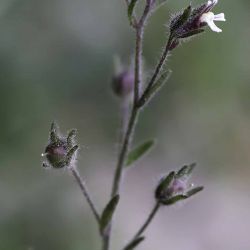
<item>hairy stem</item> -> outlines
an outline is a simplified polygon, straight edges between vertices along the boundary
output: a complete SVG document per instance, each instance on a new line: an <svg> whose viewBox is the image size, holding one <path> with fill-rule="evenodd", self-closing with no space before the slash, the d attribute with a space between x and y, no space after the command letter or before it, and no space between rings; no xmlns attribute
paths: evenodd
<svg viewBox="0 0 250 250"><path fill-rule="evenodd" d="M145 5L144 11L142 15L140 20L139 21L139 27L144 27L147 19L151 10L152 5L154 4L154 0L153 1L151 0L147 0L146 3L146 7Z"/></svg>
<svg viewBox="0 0 250 250"><path fill-rule="evenodd" d="M88 203L95 218L99 226L100 218L100 217L90 195L85 182L81 176L80 175L78 171L75 166L70 166L69 169L74 177L82 192Z"/></svg>
<svg viewBox="0 0 250 250"><path fill-rule="evenodd" d="M136 36L135 55L135 71L134 92L134 105L135 107L139 98L139 93L141 81L141 70L142 64L141 59L142 61L142 43L143 29L144 28L139 26L136 30Z"/></svg>
<svg viewBox="0 0 250 250"><path fill-rule="evenodd" d="M121 182L122 170L126 157L129 147L134 129L136 121L138 114L138 109L134 107L132 110L127 128L122 145L122 146L118 159L115 175L113 185L111 196L112 197L118 193L119 193L120 183Z"/></svg>
<svg viewBox="0 0 250 250"><path fill-rule="evenodd" d="M111 196L112 197L118 193L119 193L119 191L121 180L123 167L131 140L136 122L139 111L136 107L133 107L130 117L126 132L124 138L119 156L113 184ZM106 234L106 235L103 236L103 250L107 250L109 249L109 245L111 233L112 225L112 221L111 221L109 229Z"/></svg>
<svg viewBox="0 0 250 250"><path fill-rule="evenodd" d="M142 47L144 28L147 17L150 11L150 6L151 0L147 0L146 6L142 16L138 24L135 29L136 29L136 33L135 56L135 67L134 72L135 76L134 87L134 99L133 106L125 135L120 153L118 157L118 160L112 188L111 197L115 196L119 192L120 182L121 180L122 170L127 153L133 133L136 122L137 117L139 113L139 109L137 107L137 103L139 99L140 95L140 91L142 64Z"/></svg>
<svg viewBox="0 0 250 250"><path fill-rule="evenodd" d="M147 228L150 224L158 211L160 207L160 203L158 202L157 202L150 213L146 220L140 228L132 239L123 249L124 250L126 250L128 245L130 245L132 241L133 241L143 234L143 233Z"/></svg>
<svg viewBox="0 0 250 250"><path fill-rule="evenodd" d="M117 164L112 187L111 197L119 193L120 186L121 182L123 168L124 164L133 135L136 123L137 118L139 114L139 109L137 104L139 100L140 96L141 73L142 69L142 47L144 27L147 17L149 13L150 9L151 0L147 0L147 2L142 16L139 22L132 26L135 28L136 33L135 56L135 65L134 72L135 76L134 87L134 99L129 120L125 134L123 138L123 142L121 148L118 158ZM111 221L109 229L106 235L103 236L103 250L109 250L109 245L112 227L112 221Z"/></svg>
<svg viewBox="0 0 250 250"><path fill-rule="evenodd" d="M130 111L130 100L126 97L121 100L120 112L121 116L120 127L118 143L119 143L119 147L120 147L121 147L123 142L127 127L129 119Z"/></svg>
<svg viewBox="0 0 250 250"><path fill-rule="evenodd" d="M164 50L160 59L150 80L140 99L138 102L139 107L142 107L145 103L146 96L147 96L155 82L166 60L170 50L171 40L172 42L172 37L170 36Z"/></svg>

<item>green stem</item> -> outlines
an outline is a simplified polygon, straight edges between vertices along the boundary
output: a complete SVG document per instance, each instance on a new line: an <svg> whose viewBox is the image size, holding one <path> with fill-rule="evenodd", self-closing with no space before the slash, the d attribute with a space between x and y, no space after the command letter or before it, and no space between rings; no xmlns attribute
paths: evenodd
<svg viewBox="0 0 250 250"><path fill-rule="evenodd" d="M99 213L98 213L96 208L90 195L85 182L81 176L80 175L78 171L75 166L70 166L69 169L74 177L82 192L87 201L96 220L99 226L100 218Z"/></svg>
<svg viewBox="0 0 250 250"><path fill-rule="evenodd" d="M160 207L160 203L158 201L153 208L145 222L143 224L132 239L123 249L124 250L126 250L129 245L136 239L143 234L143 233L147 228L152 221L158 211Z"/></svg>
<svg viewBox="0 0 250 250"><path fill-rule="evenodd" d="M144 26L150 10L150 6L151 0L147 0L147 3L144 12L138 24L136 21L136 25L132 25L135 29L136 33L135 56L135 61L134 78L135 76L134 85L134 96L133 105L130 116L126 131L124 136L123 141L120 152L118 158L116 169L115 173L112 187L111 198L115 195L119 193L120 186L121 182L123 168L124 164L133 135L138 115L140 110L137 105L140 97L141 72L142 70L142 48L143 36ZM112 221L111 221L109 229L103 237L103 250L109 250L109 246L112 227Z"/></svg>
<svg viewBox="0 0 250 250"><path fill-rule="evenodd" d="M164 50L162 55L155 69L154 73L151 78L139 101L138 102L138 106L141 107L145 104L147 100L146 99L147 96L155 82L166 60L170 50L171 40L172 42L172 37L170 36Z"/></svg>

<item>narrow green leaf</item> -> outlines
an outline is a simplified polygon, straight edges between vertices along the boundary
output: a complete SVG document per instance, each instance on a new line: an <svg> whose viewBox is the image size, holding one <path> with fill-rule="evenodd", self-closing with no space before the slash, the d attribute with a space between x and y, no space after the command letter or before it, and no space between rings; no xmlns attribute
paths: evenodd
<svg viewBox="0 0 250 250"><path fill-rule="evenodd" d="M145 238L146 237L139 237L135 239L131 242L131 243L124 248L124 250L132 250L140 244Z"/></svg>
<svg viewBox="0 0 250 250"><path fill-rule="evenodd" d="M190 197L196 194L204 189L204 187L202 186L198 186L200 187L196 187L190 190L186 193L187 197Z"/></svg>
<svg viewBox="0 0 250 250"><path fill-rule="evenodd" d="M155 140L150 140L143 143L131 151L128 155L126 163L126 167L130 166L133 163L144 155L152 148L155 143Z"/></svg>
<svg viewBox="0 0 250 250"><path fill-rule="evenodd" d="M109 224L113 216L113 214L119 201L119 195L115 195L109 202L106 206L101 216L100 221L100 230L102 234L106 231L105 230Z"/></svg>
<svg viewBox="0 0 250 250"><path fill-rule="evenodd" d="M161 200L162 196L161 198L163 192L165 192L163 191L167 189L170 184L171 184L175 177L176 173L173 171L168 174L170 175L168 175L161 180L160 183L157 188L155 192L155 198L159 200Z"/></svg>
<svg viewBox="0 0 250 250"><path fill-rule="evenodd" d="M172 73L172 71L171 70L167 70L163 72L155 83L147 93L146 92L145 90L145 96L144 94L143 99L140 100L139 105L141 107L147 102L163 87L166 82L167 84L167 82L170 77Z"/></svg>
<svg viewBox="0 0 250 250"><path fill-rule="evenodd" d="M188 177L192 172L196 165L196 163L191 163L193 164L183 166L178 172L177 171L176 177L179 178L186 176Z"/></svg>
<svg viewBox="0 0 250 250"><path fill-rule="evenodd" d="M128 16L130 23L132 23L133 17L134 9L138 0L131 0L128 7Z"/></svg>

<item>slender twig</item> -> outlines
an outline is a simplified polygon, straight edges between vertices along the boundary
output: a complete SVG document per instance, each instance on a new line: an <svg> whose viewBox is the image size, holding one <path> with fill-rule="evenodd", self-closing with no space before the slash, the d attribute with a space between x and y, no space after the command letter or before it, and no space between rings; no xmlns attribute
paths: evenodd
<svg viewBox="0 0 250 250"><path fill-rule="evenodd" d="M147 18L148 18L151 8L152 4L153 4L152 0L147 0L145 8L143 13L139 21L138 25L139 27L143 27L145 24Z"/></svg>
<svg viewBox="0 0 250 250"><path fill-rule="evenodd" d="M141 79L141 73L142 61L141 63L142 57L142 41L143 31L143 27L138 26L136 29L136 37L135 56L135 72L134 91L134 105L136 105L139 98L139 94Z"/></svg>
<svg viewBox="0 0 250 250"><path fill-rule="evenodd" d="M121 182L122 170L129 146L132 136L136 121L138 114L138 109L133 107L132 111L124 139L119 156L116 170L113 185L111 196L112 197L118 193L119 192L120 182ZM108 250L109 248L109 244L111 231L112 225L112 221L111 221L109 229L105 235L103 237L103 250Z"/></svg>
<svg viewBox="0 0 250 250"><path fill-rule="evenodd" d="M126 97L124 97L121 101L120 112L121 116L120 120L120 126L119 137L118 142L120 147L121 147L123 142L127 127L128 123L128 120L130 112L130 99Z"/></svg>
<svg viewBox="0 0 250 250"><path fill-rule="evenodd" d="M139 22L135 22L135 25L133 25L136 31L135 59L135 68L134 72L135 76L134 87L134 98L133 105L130 116L126 131L118 158L116 169L114 177L112 189L111 196L112 197L118 193L120 188L122 173L123 168L124 164L128 151L131 141L136 123L137 118L139 114L139 109L137 103L140 97L140 90L142 63L142 47L144 27L149 12L151 0L147 0L147 5L146 3L145 9L141 18ZM103 237L103 250L109 250L109 245L112 226L112 221L111 221L109 229L107 233Z"/></svg>
<svg viewBox="0 0 250 250"><path fill-rule="evenodd" d="M74 166L70 166L69 169L74 177L82 192L87 201L96 220L99 226L100 218L99 213L98 213L96 208L89 193L85 182L81 176L80 175L76 167Z"/></svg>
<svg viewBox="0 0 250 250"><path fill-rule="evenodd" d="M102 250L108 250L109 248L110 240L110 236L111 228L108 229L109 231L107 234L103 235L103 237Z"/></svg>
<svg viewBox="0 0 250 250"><path fill-rule="evenodd" d="M122 147L119 155L113 184L111 196L112 197L118 193L119 191L120 182L122 173L122 170L127 153L131 139L138 114L139 109L137 107L137 101L138 103L140 92L139 94L141 79L142 61L141 56L142 58L142 46L144 27L146 20L147 16L149 13L151 0L147 0L147 3L141 19L140 20L140 21L136 27L136 35L135 58L135 68L134 75L135 73L134 90L134 101L127 129L124 139Z"/></svg>
<svg viewBox="0 0 250 250"><path fill-rule="evenodd" d="M129 122L127 128L122 145L122 146L118 159L117 166L114 179L112 191L111 196L112 197L118 193L119 191L120 184L122 172L122 170L127 153L131 139L136 121L138 114L138 109L134 107L133 108L131 112Z"/></svg>
<svg viewBox="0 0 250 250"><path fill-rule="evenodd" d="M142 107L145 102L145 97L147 96L155 82L165 62L170 51L170 47L172 39L172 37L170 36L164 50L160 59L150 80L140 99L138 102L138 106Z"/></svg>
<svg viewBox="0 0 250 250"><path fill-rule="evenodd" d="M124 250L126 250L129 245L136 239L143 234L143 233L147 228L152 221L158 211L160 207L160 203L158 202L157 202L150 213L146 220L140 228L132 239L123 249Z"/></svg>

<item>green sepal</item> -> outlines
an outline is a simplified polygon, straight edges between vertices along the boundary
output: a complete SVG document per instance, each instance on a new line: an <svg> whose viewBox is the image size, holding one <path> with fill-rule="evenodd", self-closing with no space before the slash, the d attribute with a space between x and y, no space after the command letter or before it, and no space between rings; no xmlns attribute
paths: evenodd
<svg viewBox="0 0 250 250"><path fill-rule="evenodd" d="M179 194L181 195L172 196L174 197L164 200L162 200L160 201L162 205L172 205L179 201L189 198L188 197L187 195Z"/></svg>
<svg viewBox="0 0 250 250"><path fill-rule="evenodd" d="M183 194L177 195L171 198L164 200L162 200L160 201L162 205L172 205L182 200L183 200L187 199L196 194L204 189L204 187L200 186L201 187L197 187L190 190L187 193Z"/></svg>
<svg viewBox="0 0 250 250"><path fill-rule="evenodd" d="M170 27L171 33L172 33L178 30L181 26L185 24L190 16L192 11L192 8L190 4L183 12L184 13L180 14L173 18L173 19L170 23Z"/></svg>
<svg viewBox="0 0 250 250"><path fill-rule="evenodd" d="M204 189L204 187L202 186L198 186L200 187L196 187L190 190L186 193L186 195L188 198L196 194Z"/></svg>
<svg viewBox="0 0 250 250"><path fill-rule="evenodd" d="M162 196L161 198L163 192L167 189L174 179L176 174L175 171L173 171L168 174L170 175L168 175L161 180L159 185L157 187L155 191L155 197L157 200L161 200Z"/></svg>
<svg viewBox="0 0 250 250"><path fill-rule="evenodd" d="M186 176L186 177L190 176L192 172L196 165L196 163L193 163L189 165L185 165L177 172L176 176L177 178L181 178Z"/></svg>
<svg viewBox="0 0 250 250"><path fill-rule="evenodd" d="M53 143L58 144L59 139L58 132L58 125L53 121L51 125L50 132L50 141Z"/></svg>
<svg viewBox="0 0 250 250"><path fill-rule="evenodd" d="M180 38L186 38L194 36L199 34L205 31L204 29L197 29L195 30L189 31L185 33L178 34L177 37Z"/></svg>

